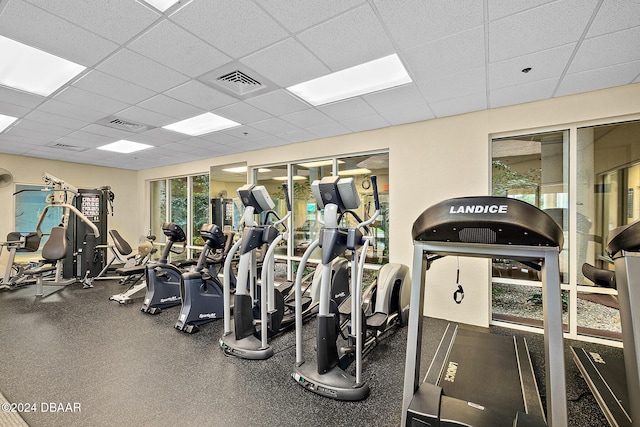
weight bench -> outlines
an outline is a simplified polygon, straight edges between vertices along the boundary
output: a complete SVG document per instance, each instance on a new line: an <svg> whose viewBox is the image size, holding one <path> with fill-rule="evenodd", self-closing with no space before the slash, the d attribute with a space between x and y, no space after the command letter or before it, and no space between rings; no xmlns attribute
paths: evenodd
<svg viewBox="0 0 640 427"><path fill-rule="evenodd" d="M23 274L26 276L33 276L36 280L36 296L43 296L43 287L45 284L50 285L61 285L57 282L45 283L44 278L45 273L56 271L56 281L62 273L62 260L66 257L68 246L66 236L66 227L58 226L52 228L49 238L42 248L42 258L48 263L55 263L55 265L45 265L38 267L24 270Z"/></svg>

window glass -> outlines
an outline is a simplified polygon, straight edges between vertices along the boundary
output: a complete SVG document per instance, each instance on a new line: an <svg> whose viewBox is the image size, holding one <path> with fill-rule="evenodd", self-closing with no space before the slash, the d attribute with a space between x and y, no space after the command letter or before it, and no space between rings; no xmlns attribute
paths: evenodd
<svg viewBox="0 0 640 427"><path fill-rule="evenodd" d="M242 215L244 208L241 201L237 195L237 189L247 183L247 168L246 163L238 163L233 164L214 166L210 168L210 184L211 222L229 230L233 230L237 235Z"/></svg>
<svg viewBox="0 0 640 427"><path fill-rule="evenodd" d="M558 131L554 132L531 134L492 140L492 195L519 199L540 208L552 217L564 231L564 244L560 256L560 270L563 284L569 282L569 239L568 161L569 131ZM492 319L532 326L541 326L542 318L541 289L529 282L541 282L541 273L531 266L509 259L494 259L492 265ZM568 291L563 291L563 310L564 322L568 324L568 302L571 295Z"/></svg>
<svg viewBox="0 0 640 427"><path fill-rule="evenodd" d="M300 163L292 165L293 197L293 207L292 217L293 225L292 229L293 238L292 240L294 256L302 256L309 245L313 241L318 238L318 230L320 229L323 212L318 210L315 199L311 190L311 183L324 177L332 175L332 170L333 160L327 159ZM321 253L321 249L316 249L312 255L312 258L318 259Z"/></svg>
<svg viewBox="0 0 640 427"><path fill-rule="evenodd" d="M619 226L628 224L640 218L640 201L637 194L640 189L640 122L628 122L597 126L577 128L577 189L578 235L577 284L590 287L587 291L578 292L578 302L577 321L579 334L602 337L610 339L620 339L620 320L615 291L597 286L582 274L582 264L587 263L599 268L613 270L613 265L605 250L609 232Z"/></svg>
<svg viewBox="0 0 640 427"><path fill-rule="evenodd" d="M162 231L162 226L165 221L166 223L166 180L159 180L150 182L151 199L150 220L151 235L156 236L156 242L165 242L166 239Z"/></svg>
<svg viewBox="0 0 640 427"><path fill-rule="evenodd" d="M254 182L258 185L263 185L267 190L275 205L274 212L282 219L287 213L286 201L285 201L283 184L287 184L288 180L287 165L272 166L254 169ZM288 240L282 240L276 249L275 255L287 255L288 247ZM283 225L289 227L290 221ZM261 221L264 221L264 215L261 215ZM295 187L295 179L294 181L294 189Z"/></svg>
<svg viewBox="0 0 640 427"><path fill-rule="evenodd" d="M361 204L357 211L358 216L363 220L369 219L375 210L375 205L371 180L372 175L376 175L380 204L380 213L376 220L369 226L371 239L366 258L366 262L372 264L384 264L389 262L389 230L389 160L388 153L378 154L359 156L338 159L338 175L342 177L353 177L361 200ZM355 221L351 226L355 226Z"/></svg>
<svg viewBox="0 0 640 427"><path fill-rule="evenodd" d="M181 177L179 178L173 178L169 180L170 190L170 221L180 226L186 231L187 217L188 219L187 202L188 198L187 193L187 177Z"/></svg>
<svg viewBox="0 0 640 427"><path fill-rule="evenodd" d="M200 230L203 225L209 223L209 175L207 174L191 176L191 202L192 218L191 225L192 229L191 238L191 242L193 245L200 246L204 245L204 242L200 235Z"/></svg>

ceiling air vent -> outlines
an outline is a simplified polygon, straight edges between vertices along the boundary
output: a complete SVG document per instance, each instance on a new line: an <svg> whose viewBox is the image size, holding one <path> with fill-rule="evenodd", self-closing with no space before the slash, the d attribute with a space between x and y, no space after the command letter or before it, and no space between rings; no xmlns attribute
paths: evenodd
<svg viewBox="0 0 640 427"><path fill-rule="evenodd" d="M239 99L245 99L277 89L277 86L263 76L260 75L240 62L234 61L200 76L198 80L216 89L221 90Z"/></svg>
<svg viewBox="0 0 640 427"><path fill-rule="evenodd" d="M119 118L114 116L110 116L100 120L95 123L117 129L122 130L130 132L139 133L151 129L151 127L143 124L137 123Z"/></svg>
<svg viewBox="0 0 640 427"><path fill-rule="evenodd" d="M77 146L61 143L53 143L46 146L53 148L65 150L70 151L80 152L88 150L88 147L83 147Z"/></svg>
<svg viewBox="0 0 640 427"><path fill-rule="evenodd" d="M235 70L217 78L218 84L225 86L230 90L241 96L248 94L254 91L260 90L263 86L260 82L239 70Z"/></svg>

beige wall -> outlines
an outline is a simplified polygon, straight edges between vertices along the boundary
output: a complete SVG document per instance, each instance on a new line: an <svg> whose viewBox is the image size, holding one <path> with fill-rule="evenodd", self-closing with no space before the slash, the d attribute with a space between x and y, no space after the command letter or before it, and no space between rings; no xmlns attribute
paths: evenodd
<svg viewBox="0 0 640 427"><path fill-rule="evenodd" d="M8 233L14 230L15 220L15 199L12 194L15 190L15 183L24 184L44 185L42 174L46 172L79 188L95 188L107 185L111 187L115 194L114 207L114 215L108 218L108 228L118 229L122 235L126 239L135 247L140 234L144 234L147 230L139 231L137 226L144 221L138 215L142 215L141 204L136 198L138 192L131 190L136 184L137 172L127 170L93 166L74 163L19 156L0 154L0 167L9 170L14 178L14 183L8 187L0 188L0 241L4 241ZM0 260L0 273L4 274L7 253L3 250Z"/></svg>
<svg viewBox="0 0 640 427"><path fill-rule="evenodd" d="M22 169L34 170L28 181L38 183L40 173L46 170L79 186L112 184L116 193L116 216L113 223L127 230L127 239L146 233L150 208L148 180L181 175L208 172L211 166L247 161L250 167L388 149L390 154L390 246L391 261L412 265L411 228L414 220L424 209L446 198L489 194L490 135L518 131L526 133L544 128L561 129L576 123L625 119L640 119L640 83L616 88L433 120L239 154L137 172L137 186L124 179L111 183L121 175L131 177L132 172L123 171L113 175L113 170L30 159L22 161L22 167L13 167L10 159L0 165L12 171ZM460 283L465 287L466 296L463 304L456 306L451 296L455 288L455 258L437 261L429 272L429 284L436 284L427 295L426 313L432 316L485 326L490 322L489 263L480 259L464 259L460 261L461 273ZM12 208L7 214L3 203L0 234L9 231ZM4 189L0 196L3 201L11 198ZM65 168L78 168L69 178ZM125 209L128 214L125 222L120 215Z"/></svg>
<svg viewBox="0 0 640 427"><path fill-rule="evenodd" d="M246 161L249 166L258 166L386 149L390 152L390 247L391 261L412 265L411 227L414 221L424 209L446 198L489 194L490 135L518 131L527 133L538 128L566 128L577 122L587 122L609 118L640 118L640 83L616 88L433 120L347 135L190 163L142 171L139 175L139 198L145 198L148 207L148 193L143 184L150 179L206 171L210 166ZM460 283L465 287L465 302L458 306L451 297L455 288L455 259L439 260L429 271L429 284L437 284L427 293L426 314L433 316L473 324L488 326L490 318L489 263L483 259L466 259L460 261L461 273Z"/></svg>

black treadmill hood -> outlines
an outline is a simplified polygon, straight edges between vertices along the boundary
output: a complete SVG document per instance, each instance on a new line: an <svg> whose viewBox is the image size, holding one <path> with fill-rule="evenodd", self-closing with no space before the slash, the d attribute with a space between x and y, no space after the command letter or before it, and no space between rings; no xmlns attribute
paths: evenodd
<svg viewBox="0 0 640 427"><path fill-rule="evenodd" d="M618 227L609 232L607 239L606 252L612 257L617 253L622 250L631 252L640 250L640 220L636 220L630 224Z"/></svg>
<svg viewBox="0 0 640 427"><path fill-rule="evenodd" d="M513 198L488 196L473 196L448 199L426 209L413 224L412 235L414 241L450 242L536 246L550 246L562 248L564 239L562 229L549 215L531 204Z"/></svg>

